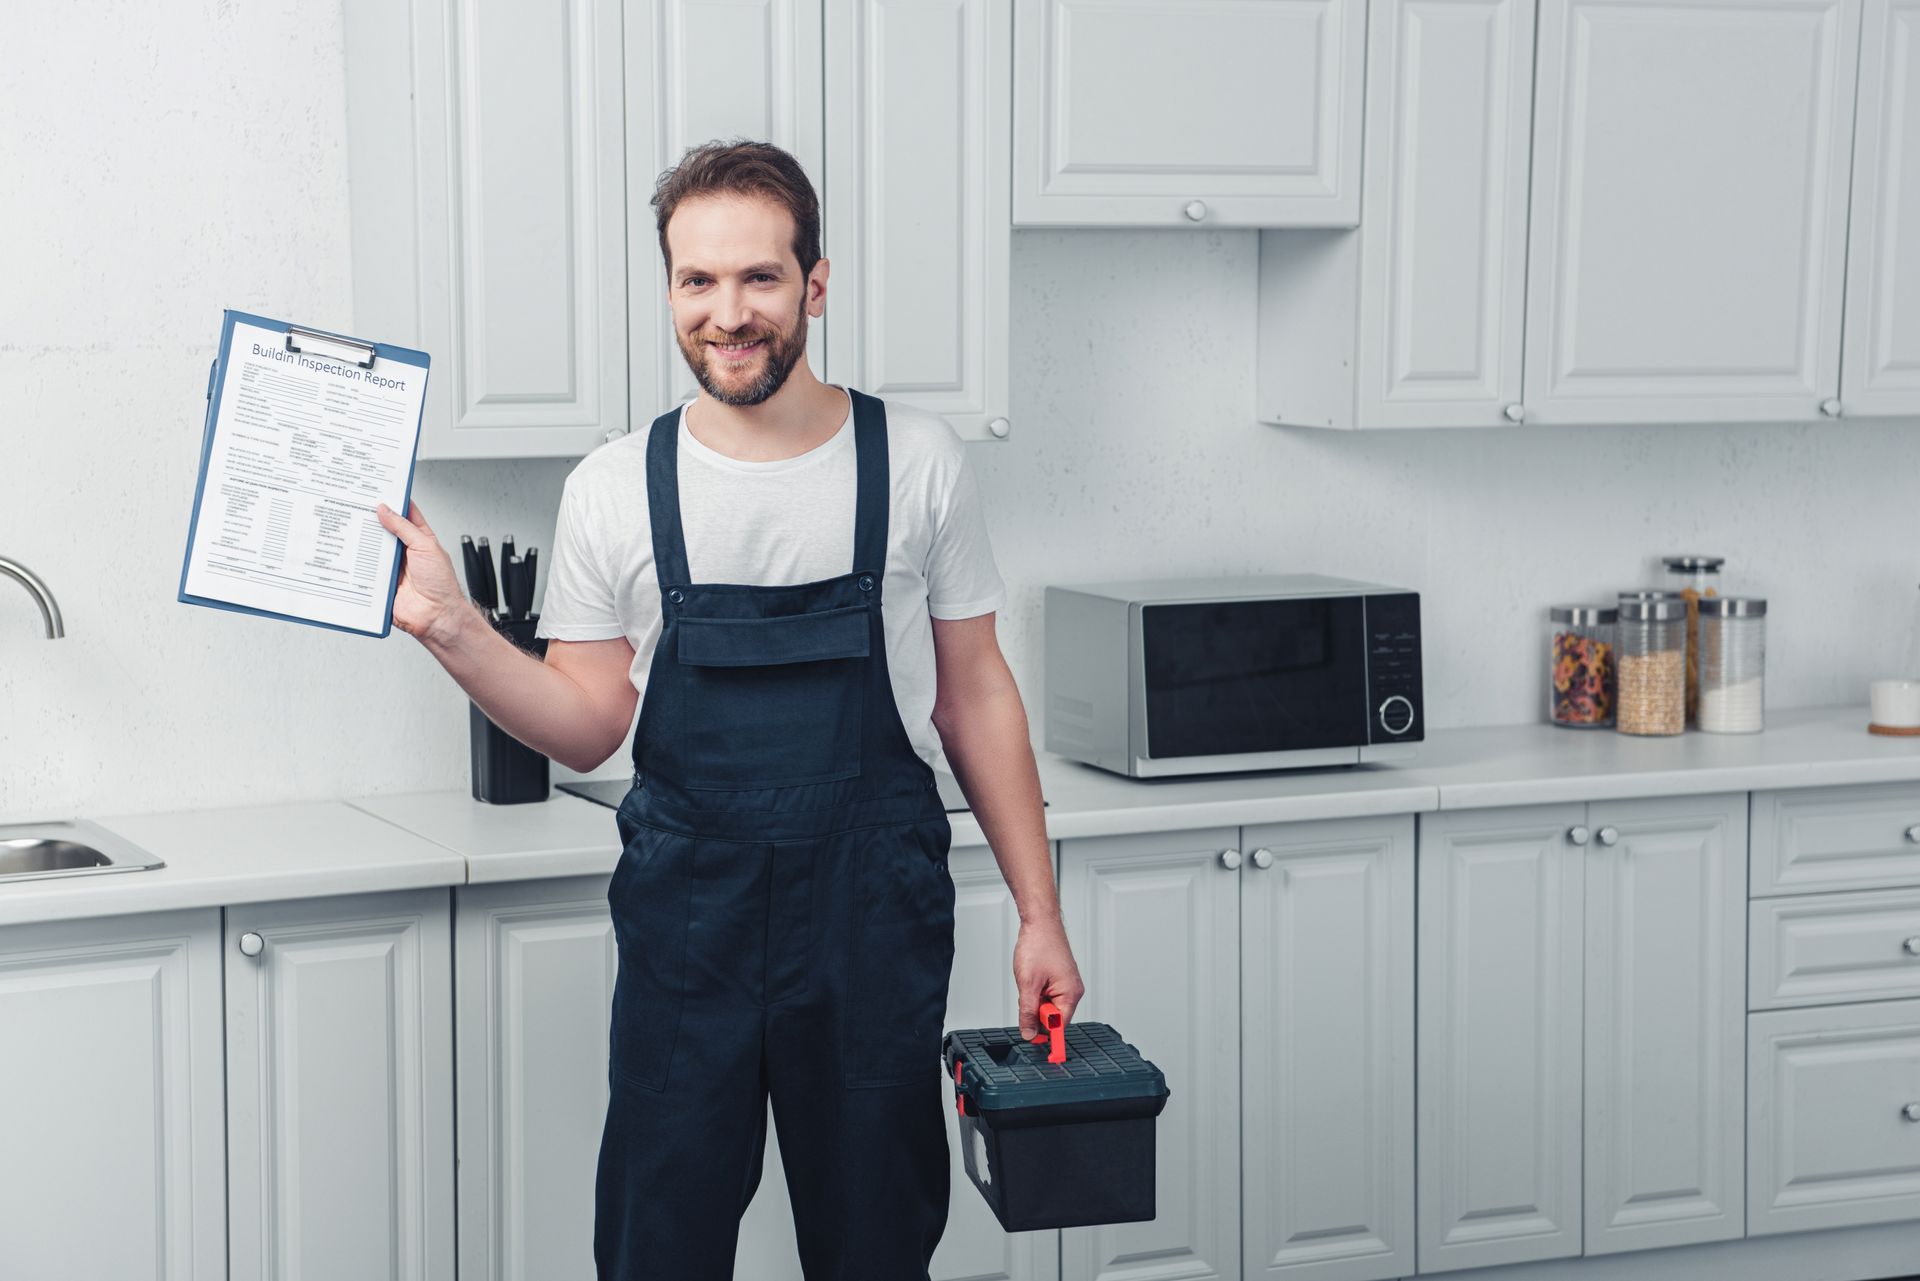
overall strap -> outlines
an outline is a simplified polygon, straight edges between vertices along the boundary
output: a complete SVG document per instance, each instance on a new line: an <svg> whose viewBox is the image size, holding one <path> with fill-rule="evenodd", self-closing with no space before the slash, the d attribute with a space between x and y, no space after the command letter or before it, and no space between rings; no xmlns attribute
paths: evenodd
<svg viewBox="0 0 1920 1281"><path fill-rule="evenodd" d="M663 593L670 585L690 583L681 517L677 471L679 408L656 417L651 427L647 447L647 486L656 580Z"/></svg>
<svg viewBox="0 0 1920 1281"><path fill-rule="evenodd" d="M885 571L889 515L890 469L884 404L878 399L848 387L853 409L857 463L857 490L853 570L874 573L877 589Z"/></svg>

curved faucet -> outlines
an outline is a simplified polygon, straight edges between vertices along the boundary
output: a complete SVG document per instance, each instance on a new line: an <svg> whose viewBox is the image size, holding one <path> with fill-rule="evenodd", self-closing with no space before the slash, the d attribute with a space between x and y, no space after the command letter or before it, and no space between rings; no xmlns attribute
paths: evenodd
<svg viewBox="0 0 1920 1281"><path fill-rule="evenodd" d="M0 575L11 577L20 582L32 593L43 617L47 638L57 638L65 636L60 612L53 596L42 580L22 564L0 555Z"/></svg>

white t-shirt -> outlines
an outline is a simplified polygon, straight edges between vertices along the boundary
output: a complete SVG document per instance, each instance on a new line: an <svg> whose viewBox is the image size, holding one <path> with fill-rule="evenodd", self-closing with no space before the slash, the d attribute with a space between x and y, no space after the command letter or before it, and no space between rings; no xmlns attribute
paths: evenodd
<svg viewBox="0 0 1920 1281"><path fill-rule="evenodd" d="M916 753L936 768L946 767L931 716L936 690L931 618L960 619L997 611L1006 600L961 439L942 417L890 402L886 403L891 486L882 604L890 679L901 720ZM850 399L848 416L831 438L799 456L773 461L740 461L721 454L691 436L681 407L677 434L679 496L690 580L697 583L798 584L847 574L853 567L857 462ZM626 637L636 651L629 675L642 700L662 622L653 555L646 469L648 431L643 429L592 450L566 479L536 636L571 641Z"/></svg>

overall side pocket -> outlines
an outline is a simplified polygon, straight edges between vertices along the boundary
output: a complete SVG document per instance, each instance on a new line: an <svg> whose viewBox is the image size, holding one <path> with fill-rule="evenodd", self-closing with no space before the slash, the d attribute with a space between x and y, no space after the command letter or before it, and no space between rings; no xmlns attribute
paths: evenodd
<svg viewBox="0 0 1920 1281"><path fill-rule="evenodd" d="M654 1091L666 1089L684 998L691 883L691 842L687 837L633 824L636 833L623 849L621 863L609 885L609 907L616 939L618 962L609 1027L609 1064L612 1075Z"/></svg>

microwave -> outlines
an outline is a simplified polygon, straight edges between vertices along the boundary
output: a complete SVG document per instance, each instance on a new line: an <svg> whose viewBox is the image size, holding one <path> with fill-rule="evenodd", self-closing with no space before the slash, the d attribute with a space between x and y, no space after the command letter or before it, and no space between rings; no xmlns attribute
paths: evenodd
<svg viewBox="0 0 1920 1281"><path fill-rule="evenodd" d="M1399 588L1316 574L1116 582L1046 587L1044 598L1045 699L1044 746L1051 752L1134 777L1352 764L1410 758L1424 735L1418 593Z"/></svg>

